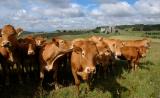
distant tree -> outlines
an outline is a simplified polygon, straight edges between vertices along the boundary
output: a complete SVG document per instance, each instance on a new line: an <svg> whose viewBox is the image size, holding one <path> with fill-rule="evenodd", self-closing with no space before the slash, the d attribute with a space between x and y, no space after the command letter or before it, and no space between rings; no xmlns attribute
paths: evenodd
<svg viewBox="0 0 160 98"><path fill-rule="evenodd" d="M100 29L102 29L100 27L96 27L96 29L91 30L95 33L100 33Z"/></svg>
<svg viewBox="0 0 160 98"><path fill-rule="evenodd" d="M60 30L56 30L56 32L60 33L61 31Z"/></svg>

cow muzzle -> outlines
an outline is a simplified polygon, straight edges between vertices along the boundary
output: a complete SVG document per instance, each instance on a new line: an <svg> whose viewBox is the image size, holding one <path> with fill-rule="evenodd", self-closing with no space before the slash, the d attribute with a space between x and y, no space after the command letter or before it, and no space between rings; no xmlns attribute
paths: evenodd
<svg viewBox="0 0 160 98"><path fill-rule="evenodd" d="M3 41L1 45L3 47L10 47L11 45L12 44L8 41Z"/></svg>
<svg viewBox="0 0 160 98"><path fill-rule="evenodd" d="M34 55L36 53L33 51L28 51L28 55Z"/></svg>
<svg viewBox="0 0 160 98"><path fill-rule="evenodd" d="M146 54L142 54L142 57L146 57Z"/></svg>
<svg viewBox="0 0 160 98"><path fill-rule="evenodd" d="M96 74L96 67L93 67L90 69L91 73Z"/></svg>
<svg viewBox="0 0 160 98"><path fill-rule="evenodd" d="M96 72L96 68L94 67L86 67L84 71L86 73L90 74L91 73L95 74Z"/></svg>

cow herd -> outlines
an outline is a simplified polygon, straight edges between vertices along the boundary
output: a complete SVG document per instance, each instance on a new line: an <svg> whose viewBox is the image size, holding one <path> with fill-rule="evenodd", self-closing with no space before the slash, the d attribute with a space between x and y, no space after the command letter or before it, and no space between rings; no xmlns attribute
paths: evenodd
<svg viewBox="0 0 160 98"><path fill-rule="evenodd" d="M20 28L15 29L12 25L6 25L0 30L1 34L0 41L0 61L4 85L10 85L10 75L13 71L15 73L19 83L23 84L24 81L23 76L32 77L36 78L39 82L39 86L43 86L42 85L47 72L53 72L52 77L54 80L55 89L59 89L59 79L62 83L62 81L67 83L71 78L67 76L68 72L72 76L77 89L79 95L79 90L80 80L86 81L88 85L88 90L90 89L92 82L91 84L93 78L97 78L102 73L104 78L106 77L107 73L114 69L114 65L116 60L125 60L128 62L127 67L129 71L135 71L139 65L139 60L144 57L145 57L150 46L151 41L145 38L140 40L127 40L111 39L105 38L101 36L92 36L88 38L84 39L80 38L78 39L68 40L60 39L62 38L53 37L51 41L46 41L46 39L40 36L27 36L23 38L17 37L24 31ZM63 78L64 76L63 81L59 78L60 74ZM103 70L97 70L97 66ZM97 77L93 77L96 75Z"/></svg>

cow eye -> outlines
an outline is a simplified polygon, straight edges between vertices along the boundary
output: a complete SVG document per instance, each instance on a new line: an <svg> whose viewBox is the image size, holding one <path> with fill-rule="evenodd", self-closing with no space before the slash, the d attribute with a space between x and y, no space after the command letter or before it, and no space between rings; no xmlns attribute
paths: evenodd
<svg viewBox="0 0 160 98"><path fill-rule="evenodd" d="M59 42L63 44L64 42L64 40L62 40Z"/></svg>
<svg viewBox="0 0 160 98"><path fill-rule="evenodd" d="M82 52L82 56L84 57L85 56L85 52L83 50Z"/></svg>

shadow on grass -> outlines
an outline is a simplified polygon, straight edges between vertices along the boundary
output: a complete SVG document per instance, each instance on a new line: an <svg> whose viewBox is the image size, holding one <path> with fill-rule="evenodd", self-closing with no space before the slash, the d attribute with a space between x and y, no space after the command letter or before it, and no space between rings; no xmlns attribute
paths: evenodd
<svg viewBox="0 0 160 98"><path fill-rule="evenodd" d="M128 95L129 97L130 92L131 91L127 88L121 85L117 80L120 79L127 79L121 75L124 73L122 72L127 71L129 75L129 73L130 73L128 68L127 67L128 63L125 61L121 60L117 60L114 65L114 70L113 70L109 73L108 74L107 79L103 79L102 76L100 79L96 79L94 82L95 87L93 88L98 89L104 92L106 92L107 91L111 93L112 97L113 98L122 98L122 94L124 94L124 93ZM139 64L139 68L141 69L150 70L149 67L150 69L150 65L154 65L154 63L150 61L144 61L146 62L142 62Z"/></svg>
<svg viewBox="0 0 160 98"><path fill-rule="evenodd" d="M26 83L23 85L22 85L15 83L16 84L12 84L9 86L2 86L2 88L0 88L0 98L25 98L23 97L28 98L32 98L34 96L36 87L36 83Z"/></svg>
<svg viewBox="0 0 160 98"><path fill-rule="evenodd" d="M144 62L140 62L139 67L141 69L150 70L150 67L148 66L155 65L154 63L148 60Z"/></svg>
<svg viewBox="0 0 160 98"><path fill-rule="evenodd" d="M124 70L128 69L126 68L127 64L125 61L116 61L115 65L114 66L114 70L108 74L107 79L101 79L103 78L98 79L97 78L94 82L95 87L93 88L98 89L104 92L109 91L111 93L112 97L113 98L121 98L121 94L125 92L129 92L129 89L121 85L119 84L121 83L118 83L117 79L122 78L120 79L124 79L126 78L122 76Z"/></svg>

